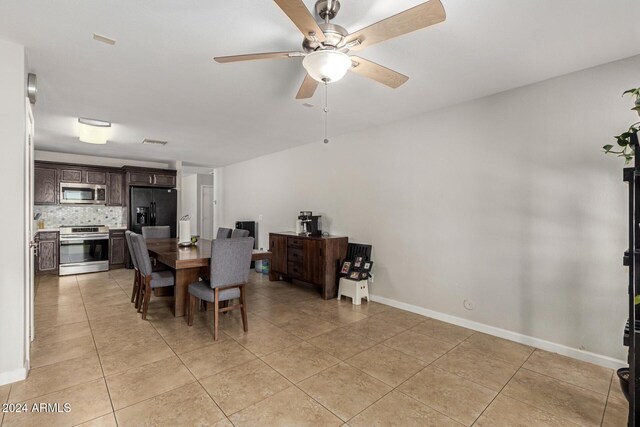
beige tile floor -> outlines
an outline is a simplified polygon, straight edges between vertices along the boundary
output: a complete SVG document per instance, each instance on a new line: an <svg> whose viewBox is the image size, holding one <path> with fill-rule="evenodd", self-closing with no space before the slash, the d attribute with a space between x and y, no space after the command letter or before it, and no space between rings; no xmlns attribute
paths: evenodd
<svg viewBox="0 0 640 427"><path fill-rule="evenodd" d="M244 334L238 313L223 315L220 342L212 342L210 311L197 314L193 327L188 327L184 318L173 318L170 308L172 298L152 298L147 322L140 319L129 301L133 272L119 269L112 272L61 278L40 277L36 286L36 339L31 350L32 369L27 380L0 388L0 401L14 403L71 403L70 413L2 413L1 426L141 426L213 425L218 426L458 426L462 425L493 426L625 426L627 405L614 377L613 371L375 303L353 306L348 299L324 301L313 291L282 282L269 282L265 276L252 273L248 288L249 332Z"/></svg>

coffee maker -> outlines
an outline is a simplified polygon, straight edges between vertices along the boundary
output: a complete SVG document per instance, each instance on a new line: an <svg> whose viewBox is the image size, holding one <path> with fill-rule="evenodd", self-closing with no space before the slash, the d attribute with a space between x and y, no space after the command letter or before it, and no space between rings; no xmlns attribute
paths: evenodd
<svg viewBox="0 0 640 427"><path fill-rule="evenodd" d="M304 236L321 236L322 234L321 216L314 216L311 211L300 211L298 218L300 225L300 231L299 235Z"/></svg>

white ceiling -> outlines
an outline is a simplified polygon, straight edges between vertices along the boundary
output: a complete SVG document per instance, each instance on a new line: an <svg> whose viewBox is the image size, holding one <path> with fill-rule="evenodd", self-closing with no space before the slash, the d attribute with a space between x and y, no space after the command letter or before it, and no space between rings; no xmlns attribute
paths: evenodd
<svg viewBox="0 0 640 427"><path fill-rule="evenodd" d="M25 45L29 70L38 75L39 91L36 107L36 147L43 150L155 161L181 160L192 165L220 166L323 139L322 86L312 99L313 109L293 99L304 76L300 59L218 64L211 60L213 56L299 49L303 37L273 1L239 0L165 0L143 1L119 0L1 0L0 5L0 38ZM442 0L447 14L446 22L357 52L362 56L410 76L404 87L394 90L350 73L342 80L329 86L329 135L338 135L367 128L640 53L639 1L635 0ZM419 4L422 0L342 0L342 9L334 22L352 31ZM79 116L113 121L111 141L103 147L78 142L76 121ZM115 47L92 40L93 32L117 39ZM143 138L169 140L166 147L140 145ZM313 9L314 0L304 0Z"/></svg>

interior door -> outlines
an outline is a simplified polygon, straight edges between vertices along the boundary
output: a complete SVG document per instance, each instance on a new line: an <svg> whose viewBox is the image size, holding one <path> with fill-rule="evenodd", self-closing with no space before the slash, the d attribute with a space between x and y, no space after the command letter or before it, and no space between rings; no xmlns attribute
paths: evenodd
<svg viewBox="0 0 640 427"><path fill-rule="evenodd" d="M27 370L30 364L30 342L35 339L34 302L35 297L34 274L34 249L36 246L33 224L33 219L34 215L33 210L34 188L33 181L34 171L33 152L34 120L30 102L27 97L25 98L26 112L25 151L24 183L25 203L25 270L25 354Z"/></svg>
<svg viewBox="0 0 640 427"><path fill-rule="evenodd" d="M155 219L155 225L160 226L170 225L171 229L171 237L175 239L176 235L177 209L177 191L174 189L153 189L153 196Z"/></svg>
<svg viewBox="0 0 640 427"><path fill-rule="evenodd" d="M201 219L200 230L201 238L210 240L213 239L213 217L214 211L213 190L213 186L205 185L201 185Z"/></svg>

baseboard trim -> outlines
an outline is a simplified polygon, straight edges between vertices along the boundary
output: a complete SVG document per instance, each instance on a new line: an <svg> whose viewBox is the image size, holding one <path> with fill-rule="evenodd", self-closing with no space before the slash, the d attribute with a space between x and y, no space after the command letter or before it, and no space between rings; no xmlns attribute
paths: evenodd
<svg viewBox="0 0 640 427"><path fill-rule="evenodd" d="M566 356L608 368L615 369L628 365L625 361L602 355L586 351L573 348L567 346L511 331L431 310L421 307L391 299L375 295L370 295L372 301L377 302L397 308L436 319L480 332L506 339Z"/></svg>
<svg viewBox="0 0 640 427"><path fill-rule="evenodd" d="M26 367L25 367L14 370L0 373L0 386L12 383L26 379L28 370Z"/></svg>

